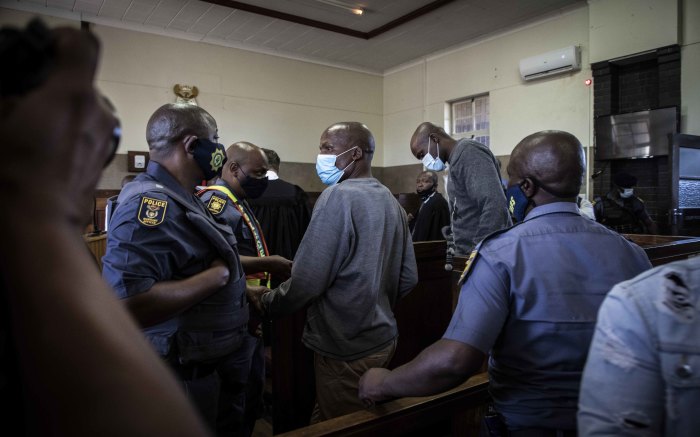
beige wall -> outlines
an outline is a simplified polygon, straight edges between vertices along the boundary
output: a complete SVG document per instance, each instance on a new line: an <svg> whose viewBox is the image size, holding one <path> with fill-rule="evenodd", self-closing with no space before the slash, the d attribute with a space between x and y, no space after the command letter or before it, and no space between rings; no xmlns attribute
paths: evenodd
<svg viewBox="0 0 700 437"><path fill-rule="evenodd" d="M217 118L222 139L227 143L244 139L276 149L284 162L314 163L320 132L332 122L343 120L364 121L377 137L376 168L418 164L408 150L408 142L415 127L425 119L443 125L446 101L483 93L491 95L491 145L495 155L506 157L523 136L541 129L560 129L572 132L587 146L592 144L592 90L582 83L591 76L589 62L636 53L674 43L682 44L682 132L700 134L700 25L700 3L696 0L589 0L589 5L561 13L535 23L458 48L433 55L386 73L383 77L235 49L96 25L94 29L102 41L103 53L97 85L117 104L124 127L124 137L119 151L146 150L144 135L146 121L155 108L174 99L171 87L176 83L197 85L200 90L199 103ZM520 59L573 44L582 46L582 71L529 82L521 81L517 67ZM126 170L126 159L117 159L101 184L101 188L116 188ZM0 8L0 24L20 24L31 18L31 14ZM392 186L408 187L416 177L411 173L406 181L392 180ZM44 17L51 24L79 24L73 20Z"/></svg>
<svg viewBox="0 0 700 437"><path fill-rule="evenodd" d="M220 138L227 145L240 140L250 141L261 146L274 148L285 162L315 163L320 135L325 128L336 121L359 121L367 124L375 135L378 145L374 161L383 163L382 142L383 126L382 77L378 76L236 49L96 25L92 28L102 41L102 56L96 85L116 104L123 127L123 137L118 153L123 154L130 150L146 150L145 129L148 118L156 108L175 99L172 89L176 83L194 85L199 88L198 103L212 114L218 122ZM126 169L118 159L99 187L116 189ZM0 23L20 25L31 19L32 14L0 8ZM79 22L43 16L52 25L66 24L77 26Z"/></svg>
<svg viewBox="0 0 700 437"><path fill-rule="evenodd" d="M509 155L514 146L526 135L542 129L558 129L572 132L586 145L590 144L590 89L582 83L590 76L588 57L588 10L584 7L517 31L454 51L425 59L420 63L387 75L384 79L384 166L412 164L416 162L408 149L408 143L415 127L422 121L430 121L440 125L444 123L445 102L464 97L485 93L490 95L491 148L495 155ZM520 77L518 65L521 59L570 45L582 45L582 71L524 83Z"/></svg>
<svg viewBox="0 0 700 437"><path fill-rule="evenodd" d="M374 131L380 144L382 132L382 77L235 49L95 25L95 31L103 43L103 54L98 84L119 108L129 108L119 114L124 122L124 141L121 150L146 150L144 139L145 126L149 116L158 106L174 100L172 88L175 83L196 85L199 89L198 103L212 114L218 122L220 136L226 144L241 140L275 148L283 160L309 163L315 161L320 133L333 122L351 120L364 122ZM380 149L376 158L383 159Z"/></svg>
<svg viewBox="0 0 700 437"><path fill-rule="evenodd" d="M588 0L590 15L590 45L591 63L624 56L678 43L680 29L679 24L679 4L681 0ZM687 3L698 0L682 0Z"/></svg>

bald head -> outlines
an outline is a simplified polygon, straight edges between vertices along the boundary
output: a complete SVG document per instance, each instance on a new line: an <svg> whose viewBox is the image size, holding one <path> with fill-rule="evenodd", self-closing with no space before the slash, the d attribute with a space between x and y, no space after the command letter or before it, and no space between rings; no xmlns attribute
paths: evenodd
<svg viewBox="0 0 700 437"><path fill-rule="evenodd" d="M237 142L228 147L226 152L227 156L227 161L222 172L222 178L231 188L237 196L246 197L251 193L246 193L246 189L241 185L241 181L264 178L269 168L267 159L262 149L249 142L241 141L243 142Z"/></svg>
<svg viewBox="0 0 700 437"><path fill-rule="evenodd" d="M561 131L541 131L524 138L515 148L512 152L508 166L508 172L513 183L529 178L546 191L557 198L567 198L574 197L579 193L585 172L585 159L583 149L577 138L569 133Z"/></svg>
<svg viewBox="0 0 700 437"><path fill-rule="evenodd" d="M267 164L267 159L265 154L261 148L249 142L242 141L232 144L227 150L227 157L228 161L234 162L241 166L247 165L251 159L262 159Z"/></svg>
<svg viewBox="0 0 700 437"><path fill-rule="evenodd" d="M344 180L365 177L371 177L371 163L375 148L375 142L372 133L364 124L357 122L338 122L329 127L321 134L319 149L320 155L335 155L335 167L342 171L342 175L335 181L340 182Z"/></svg>
<svg viewBox="0 0 700 437"><path fill-rule="evenodd" d="M187 136L191 135L200 138L209 138L216 133L216 123L213 117L206 111L198 106L186 104L166 104L157 109L150 118L147 125L147 140L151 153L164 156L170 154L172 148Z"/></svg>
<svg viewBox="0 0 700 437"><path fill-rule="evenodd" d="M449 153L455 143L454 139L447 134L444 129L430 122L423 122L418 126L414 132L410 142L410 148L412 153L416 158L421 159L429 152L428 149L429 139L432 144L432 148L430 152L434 158L437 151L435 144L439 144L441 148L439 156L443 161L448 161Z"/></svg>
<svg viewBox="0 0 700 437"><path fill-rule="evenodd" d="M375 141L372 133L364 124L357 122L340 122L332 125L325 130L323 135L333 138L336 145L342 148L341 152L357 146L365 153L370 155L369 159L370 161L375 149Z"/></svg>

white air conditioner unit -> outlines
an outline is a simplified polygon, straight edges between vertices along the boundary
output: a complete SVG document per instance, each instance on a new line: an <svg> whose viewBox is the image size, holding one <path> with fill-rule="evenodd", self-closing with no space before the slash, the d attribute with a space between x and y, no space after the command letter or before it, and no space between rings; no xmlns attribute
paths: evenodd
<svg viewBox="0 0 700 437"><path fill-rule="evenodd" d="M521 76L525 81L567 72L580 70L580 48L576 45L567 47L520 60L519 67Z"/></svg>

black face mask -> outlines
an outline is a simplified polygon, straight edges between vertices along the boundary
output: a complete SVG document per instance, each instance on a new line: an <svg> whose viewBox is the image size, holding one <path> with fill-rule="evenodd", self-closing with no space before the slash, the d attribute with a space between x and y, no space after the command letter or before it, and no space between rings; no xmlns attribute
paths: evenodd
<svg viewBox="0 0 700 437"><path fill-rule="evenodd" d="M424 190L418 190L417 188L416 192L424 202L430 195L434 193L434 191L435 191L434 186Z"/></svg>
<svg viewBox="0 0 700 437"><path fill-rule="evenodd" d="M268 185L268 180L267 176L258 179L249 177L243 170L241 167L239 167L240 171L244 174L245 178L242 182L239 178L239 184L246 194L247 198L254 199L259 198L265 191Z"/></svg>
<svg viewBox="0 0 700 437"><path fill-rule="evenodd" d="M197 138L195 142L193 154L195 161L204 174L204 179L209 180L221 175L222 170L226 160L225 148L222 144L213 142L204 138Z"/></svg>

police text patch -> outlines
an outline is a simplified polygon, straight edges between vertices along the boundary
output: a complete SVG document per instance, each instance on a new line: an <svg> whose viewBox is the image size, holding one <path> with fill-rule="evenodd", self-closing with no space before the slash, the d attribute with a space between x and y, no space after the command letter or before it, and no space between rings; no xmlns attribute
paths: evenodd
<svg viewBox="0 0 700 437"><path fill-rule="evenodd" d="M213 194L206 206L213 215L218 215L222 213L227 203L227 199L214 195Z"/></svg>
<svg viewBox="0 0 700 437"><path fill-rule="evenodd" d="M168 202L165 200L155 199L147 197L142 197L141 203L138 214L138 221L144 225L149 226L156 226L161 224L164 220Z"/></svg>

